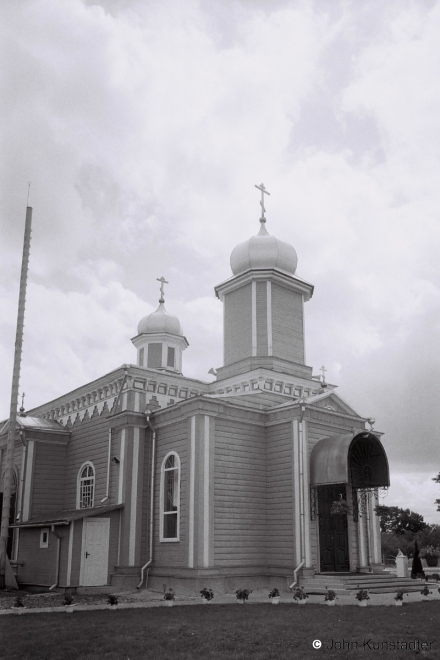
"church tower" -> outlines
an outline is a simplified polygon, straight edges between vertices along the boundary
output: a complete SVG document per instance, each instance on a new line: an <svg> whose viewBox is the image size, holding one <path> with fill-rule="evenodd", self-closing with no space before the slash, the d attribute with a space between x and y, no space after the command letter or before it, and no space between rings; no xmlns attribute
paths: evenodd
<svg viewBox="0 0 440 660"><path fill-rule="evenodd" d="M265 210L262 199L260 203L262 207L261 225L259 233L234 248L230 260L233 276L215 288L216 294L224 304L224 366L217 371L220 378L241 374L257 368L264 368L303 378L311 377L311 369L305 365L304 312L304 303L310 299L313 293L313 286L296 276L297 256L293 247L269 234L266 228ZM261 183L262 198L267 192Z"/></svg>
<svg viewBox="0 0 440 660"><path fill-rule="evenodd" d="M138 335L131 340L137 349L137 365L148 368L171 373L182 374L182 353L189 345L187 340L184 336L181 324L176 316L169 313L165 308L164 292L163 287L166 282L163 277L157 279L161 282L159 305L156 311L141 319L138 325Z"/></svg>

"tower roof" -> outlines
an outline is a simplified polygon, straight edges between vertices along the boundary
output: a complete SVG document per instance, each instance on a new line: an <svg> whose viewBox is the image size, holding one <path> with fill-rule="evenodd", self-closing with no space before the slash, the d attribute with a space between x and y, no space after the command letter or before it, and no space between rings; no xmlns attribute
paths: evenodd
<svg viewBox="0 0 440 660"><path fill-rule="evenodd" d="M267 232L265 225L265 219L262 217L260 230L258 234L243 242L236 246L232 252L230 259L231 268L234 275L238 275L249 270L262 269L276 269L292 275L295 274L298 260L296 252L293 246L278 239Z"/></svg>
<svg viewBox="0 0 440 660"><path fill-rule="evenodd" d="M165 333L174 335L183 336L183 332L182 327L177 317L167 312L164 306L164 303L161 299L159 306L156 311L141 319L138 325L138 334L142 334Z"/></svg>

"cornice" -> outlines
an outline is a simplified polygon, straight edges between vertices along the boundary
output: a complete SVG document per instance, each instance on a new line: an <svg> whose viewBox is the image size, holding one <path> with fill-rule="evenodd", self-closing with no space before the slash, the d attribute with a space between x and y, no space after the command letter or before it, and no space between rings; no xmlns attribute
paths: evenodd
<svg viewBox="0 0 440 660"><path fill-rule="evenodd" d="M313 296L314 286L299 278L288 274L276 269L252 269L228 279L214 288L216 296L223 301L223 296L238 288L244 286L254 281L270 281L302 294L306 302Z"/></svg>

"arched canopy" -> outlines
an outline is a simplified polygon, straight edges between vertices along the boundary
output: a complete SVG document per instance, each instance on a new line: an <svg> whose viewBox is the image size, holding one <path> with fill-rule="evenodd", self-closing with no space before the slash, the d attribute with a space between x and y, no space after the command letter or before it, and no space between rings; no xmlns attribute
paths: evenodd
<svg viewBox="0 0 440 660"><path fill-rule="evenodd" d="M364 431L324 438L317 442L312 451L310 462L310 485L319 485L349 483L354 488L372 488L389 486L389 471L387 458L381 442L373 433Z"/></svg>

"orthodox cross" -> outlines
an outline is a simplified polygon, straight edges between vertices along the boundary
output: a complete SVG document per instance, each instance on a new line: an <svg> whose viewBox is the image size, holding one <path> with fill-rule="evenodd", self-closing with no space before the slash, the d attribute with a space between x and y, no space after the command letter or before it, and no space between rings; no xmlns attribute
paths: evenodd
<svg viewBox="0 0 440 660"><path fill-rule="evenodd" d="M270 194L266 189L263 183L259 186L255 184L255 187L261 191L261 198L260 205L262 209L262 215L260 219L260 222L266 222L265 214L264 199L264 194L270 195Z"/></svg>
<svg viewBox="0 0 440 660"><path fill-rule="evenodd" d="M157 278L157 281L161 282L160 291L161 296L159 302L163 303L164 301L164 284L168 284L169 282L168 283L162 275L161 278Z"/></svg>
<svg viewBox="0 0 440 660"><path fill-rule="evenodd" d="M323 365L320 370L322 373L322 382L325 383L325 373L327 370Z"/></svg>

